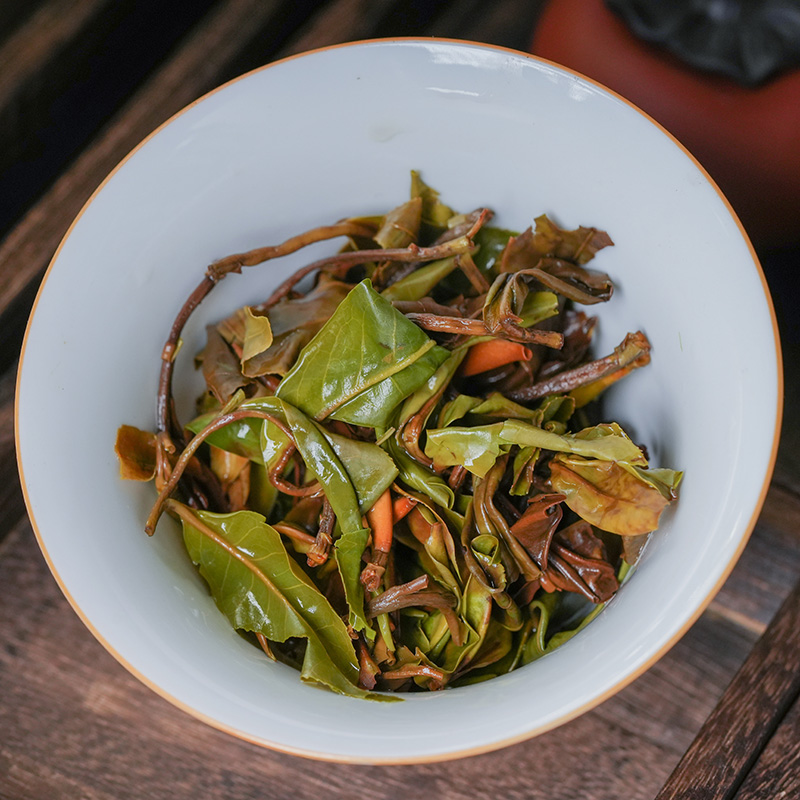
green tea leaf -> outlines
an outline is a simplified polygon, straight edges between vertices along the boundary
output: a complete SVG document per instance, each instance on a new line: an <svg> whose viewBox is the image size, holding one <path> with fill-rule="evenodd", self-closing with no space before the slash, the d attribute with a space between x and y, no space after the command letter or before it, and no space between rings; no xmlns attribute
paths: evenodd
<svg viewBox="0 0 800 800"><path fill-rule="evenodd" d="M368 640L374 640L375 632L367 620L364 611L364 589L360 579L362 567L362 557L367 546L370 533L365 527L342 532L334 542L334 555L344 591L349 611L349 623L355 630L362 631Z"/></svg>
<svg viewBox="0 0 800 800"><path fill-rule="evenodd" d="M282 381L275 394L319 421L329 417L358 425L385 428L389 426L393 412L402 401L423 385L449 355L448 351L438 346L418 327L373 290L369 281L365 280L352 290L325 325L302 351L295 365Z"/></svg>
<svg viewBox="0 0 800 800"><path fill-rule="evenodd" d="M425 453L434 462L434 467L438 472L449 466L461 465L475 475L483 477L501 454L510 450L511 443L503 442L501 438L503 423L470 428L453 426L448 428L428 430Z"/></svg>
<svg viewBox="0 0 800 800"><path fill-rule="evenodd" d="M307 467L324 488L325 494L337 518L341 533L335 543L335 551L349 609L350 623L355 630L373 631L364 613L364 590L360 582L361 560L370 532L361 523L362 512L359 505L357 493L349 474L322 429L300 411L287 403L282 402L283 410L299 450Z"/></svg>
<svg viewBox="0 0 800 800"><path fill-rule="evenodd" d="M399 479L408 487L425 495L438 506L444 509L452 509L455 501L455 493L441 477L409 456L393 439L388 439L385 446L392 457L399 471Z"/></svg>
<svg viewBox="0 0 800 800"><path fill-rule="evenodd" d="M381 296L390 301L414 301L430 295L434 288L457 267L457 261L455 255L447 258L432 262L418 268L403 278L397 281L381 292Z"/></svg>
<svg viewBox="0 0 800 800"><path fill-rule="evenodd" d="M344 467L355 489L360 511L365 514L392 483L398 475L398 469L389 455L380 447L373 443L346 437L321 429L323 434L330 444L334 452Z"/></svg>
<svg viewBox="0 0 800 800"><path fill-rule="evenodd" d="M475 263L484 274L490 274L499 263L501 256L509 241L516 234L512 231L490 226L483 226L477 233L473 239L479 250L472 256Z"/></svg>
<svg viewBox="0 0 800 800"><path fill-rule="evenodd" d="M548 291L529 292L525 297L519 310L519 315L521 319L520 325L524 328L530 327L544 320L557 315L559 312L559 302L556 294Z"/></svg>
<svg viewBox="0 0 800 800"><path fill-rule="evenodd" d="M647 462L642 452L616 423L598 425L581 431L573 435L567 434L561 435L548 431L518 420L510 420L504 423L500 435L501 440L522 446L531 446L562 453L571 453L609 461L624 461L637 465L646 466Z"/></svg>
<svg viewBox="0 0 800 800"><path fill-rule="evenodd" d="M455 426L428 430L425 454L432 459L437 470L460 464L479 477L483 477L501 454L508 452L512 445L527 448L536 448L564 453L573 453L595 458L616 461L627 461L633 464L646 465L646 461L642 452L624 433L617 424L595 426L573 435L555 433L521 420L510 419L503 422L471 427L459 427Z"/></svg>
<svg viewBox="0 0 800 800"><path fill-rule="evenodd" d="M419 231L423 206L423 200L419 197L413 197L408 201L400 205L385 215L382 225L373 237L375 242L383 249L396 248L402 248L418 240Z"/></svg>
<svg viewBox="0 0 800 800"><path fill-rule="evenodd" d="M182 516L185 543L190 556L208 583L216 603L235 628L263 634L270 641L283 642L292 637L304 638L308 642L302 664L301 677L307 681L321 684L341 694L362 698L372 696L358 687L358 662L347 628L326 599L285 550L279 534L258 514L243 510L230 515L188 510Z"/></svg>
<svg viewBox="0 0 800 800"><path fill-rule="evenodd" d="M455 212L439 200L439 192L433 189L424 182L417 171L411 170L411 198L420 197L422 202L421 215L422 223L430 227L442 229L446 228L449 220Z"/></svg>
<svg viewBox="0 0 800 800"><path fill-rule="evenodd" d="M259 418L236 420L210 435L206 440L209 444L232 453L246 457L258 463L264 464L264 459L261 436L264 420ZM280 418L283 418L283 410L279 401L272 397L261 397L244 401L238 409L249 409L272 414ZM218 416L219 410L201 415L187 424L186 428L196 435Z"/></svg>

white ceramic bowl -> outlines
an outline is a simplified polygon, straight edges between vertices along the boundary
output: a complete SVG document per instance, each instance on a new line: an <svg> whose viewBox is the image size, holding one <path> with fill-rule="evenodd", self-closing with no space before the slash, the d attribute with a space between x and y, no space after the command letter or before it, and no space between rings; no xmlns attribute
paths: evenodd
<svg viewBox="0 0 800 800"><path fill-rule="evenodd" d="M20 369L17 403L18 450L29 513L50 568L78 614L114 657L163 697L213 725L254 742L294 753L356 762L409 762L477 753L532 736L574 717L614 693L653 663L693 622L729 573L755 522L772 471L781 411L780 358L774 317L758 262L731 209L699 165L666 133L629 103L579 76L532 57L492 47L435 40L399 40L340 46L282 61L235 80L179 113L124 160L84 207L50 266L28 330ZM294 670L270 663L228 627L165 519L152 540L142 530L153 487L120 481L112 445L121 422L152 429L160 351L173 316L210 261L225 255L271 242L344 216L381 212L406 199L411 168L418 168L449 204L465 210L487 203L503 226L521 229L544 211L565 226L592 225L608 230L617 245L602 252L594 263L614 276L619 290L601 314L598 354L608 352L628 331L643 327L653 344L653 362L609 394L608 412L648 446L654 463L686 470L679 502L651 543L634 578L585 631L546 659L487 683L384 704L349 699L302 684ZM185 331L185 354L200 347L204 325L244 303L260 299L293 267L333 248L329 246L226 279L203 305ZM189 403L197 384L186 356L177 374L191 386L180 402Z"/></svg>

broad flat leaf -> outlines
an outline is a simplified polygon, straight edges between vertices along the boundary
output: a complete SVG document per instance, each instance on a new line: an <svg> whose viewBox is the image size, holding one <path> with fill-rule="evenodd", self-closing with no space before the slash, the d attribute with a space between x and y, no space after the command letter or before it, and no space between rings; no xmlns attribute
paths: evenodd
<svg viewBox="0 0 800 800"><path fill-rule="evenodd" d="M360 582L361 560L370 532L361 524L362 515L355 488L349 474L322 430L300 411L287 403L282 403L285 416L306 466L322 485L329 503L336 515L341 532L335 543L335 551L349 609L350 623L355 630L372 631L364 613L364 591Z"/></svg>
<svg viewBox="0 0 800 800"><path fill-rule="evenodd" d="M669 502L655 486L617 463L557 454L550 463L551 476L550 480L553 490L566 496L566 504L583 519L600 529L626 536L648 533L657 528L660 515Z"/></svg>
<svg viewBox="0 0 800 800"><path fill-rule="evenodd" d="M366 513L383 493L392 483L398 475L398 469L389 455L379 446L370 442L350 438L320 429L344 467L355 489L361 513Z"/></svg>
<svg viewBox="0 0 800 800"><path fill-rule="evenodd" d="M518 420L508 420L503 426L500 437L504 441L523 446L532 446L563 453L571 453L611 461L625 461L635 465L647 466L647 462L642 452L616 423L598 425L584 429L573 435L567 434L561 435L548 431Z"/></svg>
<svg viewBox="0 0 800 800"><path fill-rule="evenodd" d="M510 449L511 443L503 442L501 438L503 423L469 428L452 426L448 428L434 429L428 431L425 449L425 454L434 462L434 467L438 472L450 466L461 465L475 475L483 477L500 455Z"/></svg>
<svg viewBox="0 0 800 800"><path fill-rule="evenodd" d="M633 464L646 465L646 461L640 449L614 424L586 429L576 434L558 434L521 420L508 419L504 422L471 427L448 427L428 430L425 454L434 461L435 468L440 470L450 466L462 465L475 475L483 477L499 455L508 451L511 445L541 449L564 453L573 453L595 458L616 461L627 461Z"/></svg>
<svg viewBox="0 0 800 800"><path fill-rule="evenodd" d="M338 693L361 698L371 695L358 687L358 662L347 628L326 599L285 550L279 534L257 514L248 510L225 515L194 510L193 516L200 521L197 528L184 519L184 540L190 556L209 585L216 603L234 627L263 634L269 641L284 642L291 637L305 638L308 642L300 674L304 680L324 685ZM213 539L201 531L200 525L210 529L219 539ZM230 550L217 541L222 540L230 545Z"/></svg>
<svg viewBox="0 0 800 800"><path fill-rule="evenodd" d="M261 437L264 420L259 418L249 418L233 422L210 435L206 440L209 444L232 453L250 458L253 461L263 464L264 460ZM244 401L238 408L243 411L249 409L268 413L283 419L283 409L281 403L274 397L261 397ZM200 415L185 426L193 433L198 433L217 417L219 412L215 411Z"/></svg>
<svg viewBox="0 0 800 800"><path fill-rule="evenodd" d="M341 531L335 552L351 615L351 623L356 630L372 631L363 612L363 588L359 582L361 559L370 532L361 524L361 516L396 477L397 471L392 461L380 447L371 443L354 441L328 433L293 406L276 398L270 397L246 401L238 408L265 411L285 422L291 430L299 451L311 474L321 483L338 520ZM289 442L279 428L267 420L252 418L231 423L208 437L207 441L219 448L242 455L269 467L276 462ZM216 415L210 414L194 420L189 427L196 431L202 430Z"/></svg>
<svg viewBox="0 0 800 800"><path fill-rule="evenodd" d="M418 327L373 290L370 282L366 279L352 290L325 325L302 351L294 367L282 380L275 394L319 421L329 417L358 425L384 428L389 426L393 412L402 401L423 385L449 355L448 351L438 346Z"/></svg>

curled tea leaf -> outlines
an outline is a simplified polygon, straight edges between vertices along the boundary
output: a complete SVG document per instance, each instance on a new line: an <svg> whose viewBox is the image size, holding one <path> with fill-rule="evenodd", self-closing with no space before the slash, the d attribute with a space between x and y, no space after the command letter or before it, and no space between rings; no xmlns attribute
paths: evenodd
<svg viewBox="0 0 800 800"><path fill-rule="evenodd" d="M670 502L655 485L617 463L561 454L554 457L550 464L550 483L555 491L562 493L566 496L566 504L583 519L601 529L626 536L648 533L657 529L660 515Z"/></svg>

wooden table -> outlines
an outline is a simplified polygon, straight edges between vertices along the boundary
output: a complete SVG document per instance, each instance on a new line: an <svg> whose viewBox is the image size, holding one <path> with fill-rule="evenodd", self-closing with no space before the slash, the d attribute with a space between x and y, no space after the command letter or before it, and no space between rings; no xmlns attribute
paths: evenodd
<svg viewBox="0 0 800 800"><path fill-rule="evenodd" d="M244 798L393 797L600 799L661 797L800 798L800 706L797 701L799 595L796 591L772 626L771 622L800 577L800 431L795 415L800 334L791 312L797 251L761 254L782 315L787 377L787 414L778 466L761 518L736 569L710 607L680 642L645 675L596 709L542 737L487 755L449 763L403 767L364 767L322 764L259 749L209 728L168 704L129 675L89 634L60 593L39 552L25 512L14 461L13 396L17 358L27 316L43 272L65 230L93 189L128 150L173 112L230 77L284 55L341 41L399 35L436 35L479 40L525 49L537 16L536 0L431 0L416 2L387 0L175 0L17 0L0 6L0 460L0 798ZM704 733L682 761L702 726Z"/></svg>

